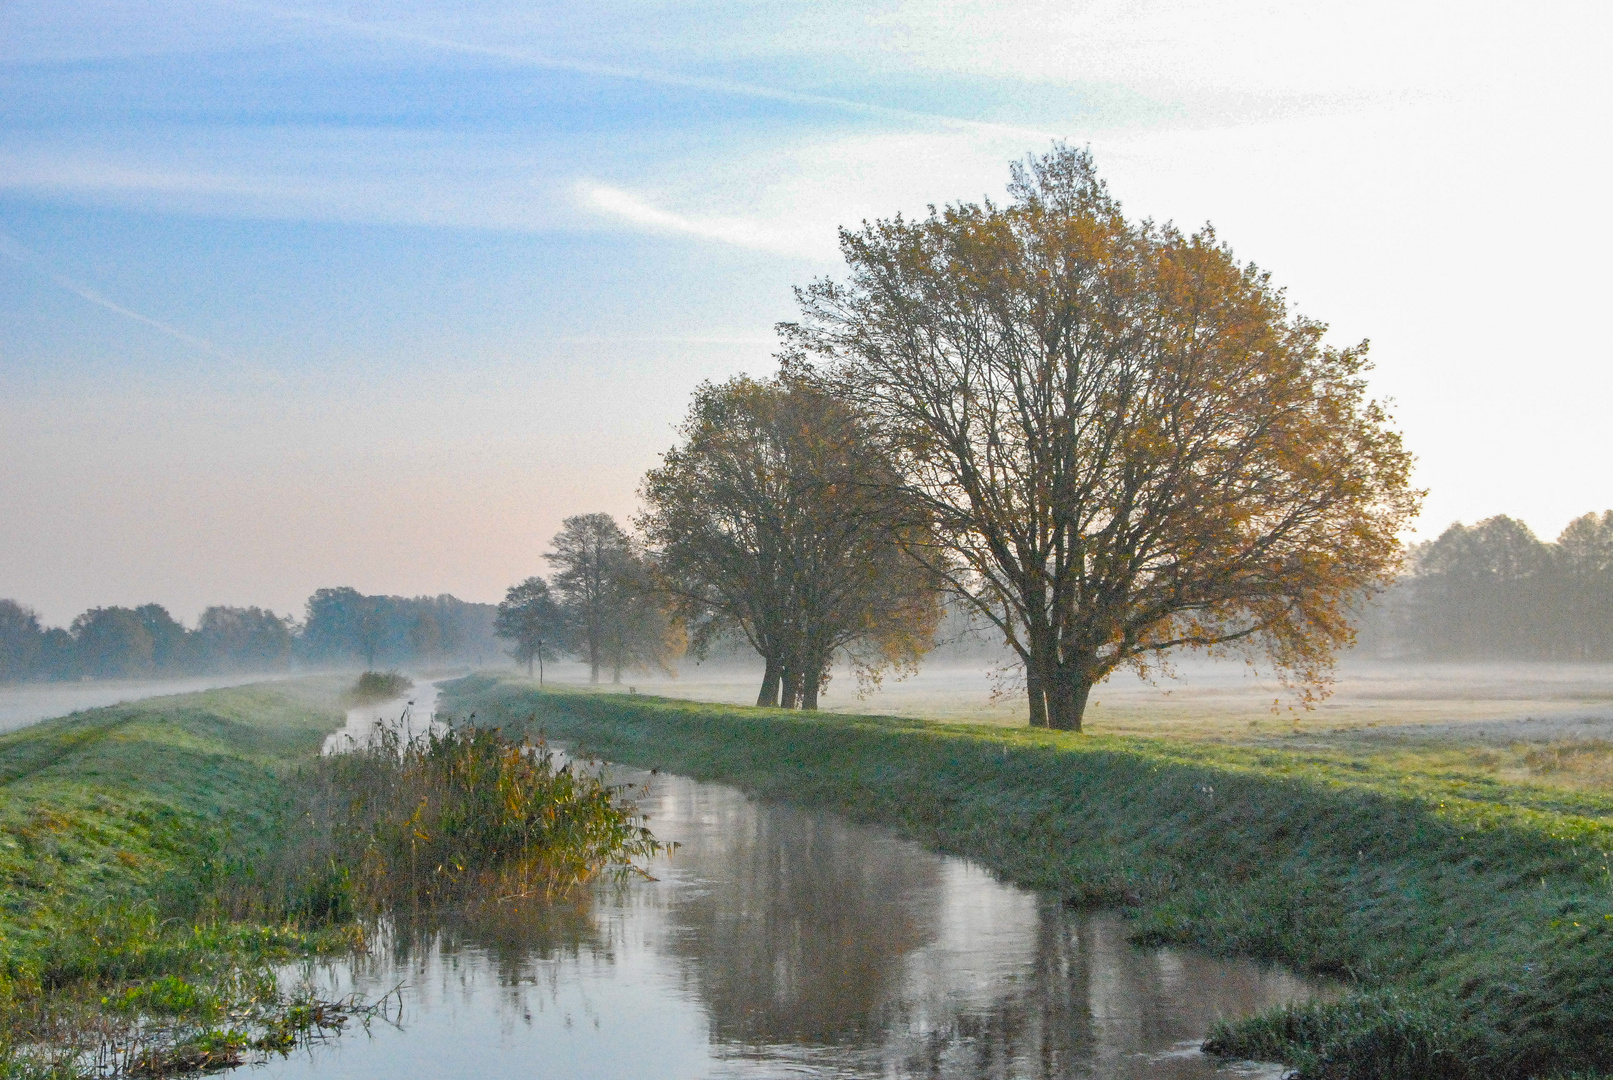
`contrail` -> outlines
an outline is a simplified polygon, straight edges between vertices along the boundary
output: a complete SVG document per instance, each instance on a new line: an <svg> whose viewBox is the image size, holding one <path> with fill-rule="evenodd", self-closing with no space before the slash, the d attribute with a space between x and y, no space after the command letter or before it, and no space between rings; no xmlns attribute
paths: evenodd
<svg viewBox="0 0 1613 1080"><path fill-rule="evenodd" d="M56 285L88 302L147 326L219 359L231 359L210 342L160 320L150 317L119 304L84 285L42 266L33 254L6 234L0 232L0 253L49 280Z"/></svg>
<svg viewBox="0 0 1613 1080"><path fill-rule="evenodd" d="M1047 140L1057 137L1053 134L1017 126L965 119L946 115L884 106L833 96L790 91L744 82L683 75L546 56L522 50L464 42L387 25L269 5L227 0L216 0L220 4L243 11L286 20L313 23L340 29L364 36L408 42L446 51L504 59L542 68L653 84L705 90L759 99L832 108L860 114Z"/></svg>

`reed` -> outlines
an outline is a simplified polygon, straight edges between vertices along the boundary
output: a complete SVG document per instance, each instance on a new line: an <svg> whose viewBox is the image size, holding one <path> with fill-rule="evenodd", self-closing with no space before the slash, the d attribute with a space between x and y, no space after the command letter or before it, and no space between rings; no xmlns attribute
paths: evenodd
<svg viewBox="0 0 1613 1080"><path fill-rule="evenodd" d="M636 813L630 790L562 759L545 744L507 738L501 731L469 724L406 741L390 729L365 746L304 766L294 785L296 805L287 840L273 853L270 874L251 880L255 895L280 897L280 907L306 920L325 921L382 916L401 905L461 903L489 895L559 897L603 872L640 873L632 860L652 857L661 847Z"/></svg>

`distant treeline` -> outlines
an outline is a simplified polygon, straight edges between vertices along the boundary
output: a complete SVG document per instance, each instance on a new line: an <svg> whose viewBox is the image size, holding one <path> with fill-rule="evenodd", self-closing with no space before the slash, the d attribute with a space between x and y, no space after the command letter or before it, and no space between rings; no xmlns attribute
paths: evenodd
<svg viewBox="0 0 1613 1080"><path fill-rule="evenodd" d="M1506 516L1495 516L1472 526L1453 524L1436 539L1411 550L1405 577L1375 603L1363 618L1358 653L1387 659L1613 661L1613 511L1576 518L1553 543L1542 542L1521 522Z"/></svg>
<svg viewBox="0 0 1613 1080"><path fill-rule="evenodd" d="M14 600L0 600L0 682L61 680L84 678L129 678L288 671L294 666L315 667L362 664L368 668L414 663L492 660L501 650L493 635L494 605L467 603L449 595L433 597L366 596L351 588L320 589L308 599L302 621L261 608L216 606L204 610L194 628L187 628L159 604L95 608L78 615L67 628L45 628L36 612Z"/></svg>

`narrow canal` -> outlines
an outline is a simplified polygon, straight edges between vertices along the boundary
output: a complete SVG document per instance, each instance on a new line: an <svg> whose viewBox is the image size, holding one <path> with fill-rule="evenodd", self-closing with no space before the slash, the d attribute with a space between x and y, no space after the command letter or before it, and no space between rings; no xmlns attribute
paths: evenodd
<svg viewBox="0 0 1613 1080"><path fill-rule="evenodd" d="M1282 1075L1277 1066L1219 1065L1196 1049L1215 1018L1239 1016L1322 992L1317 984L1266 965L1128 945L1123 921L1111 914L1070 911L1054 899L1001 883L968 860L943 856L882 830L850 824L829 814L756 802L728 787L620 770L621 780L649 784L638 800L657 836L680 846L649 865L657 879L601 885L578 903L556 906L515 899L399 931L360 959L304 972L326 994L378 997L397 987L392 1023L380 1021L252 1071L257 1077L434 1078L931 1077L1174 1079Z"/></svg>

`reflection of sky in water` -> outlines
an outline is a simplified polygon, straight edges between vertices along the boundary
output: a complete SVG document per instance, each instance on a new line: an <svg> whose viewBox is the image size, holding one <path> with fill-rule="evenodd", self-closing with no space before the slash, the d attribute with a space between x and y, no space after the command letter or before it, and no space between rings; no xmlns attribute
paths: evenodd
<svg viewBox="0 0 1613 1080"><path fill-rule="evenodd" d="M443 730L443 725L435 720L435 707L439 692L437 682L415 684L403 697L356 706L347 710L345 726L327 736L322 749L325 754L338 753L371 743L383 729L395 731L405 741L421 738L436 730Z"/></svg>
<svg viewBox="0 0 1613 1080"><path fill-rule="evenodd" d="M1195 1051L1215 1017L1244 1014L1307 994L1303 980L1250 963L1130 947L1116 917L1071 912L1039 895L1003 885L965 860L939 856L881 830L858 827L824 814L756 804L729 789L660 776L641 804L658 836L684 845L654 867L661 880L602 887L589 905L523 912L496 906L434 926L431 934L353 965L334 964L313 973L326 992L378 996L402 982L405 1011L401 1028L378 1024L263 1068L265 1077L907 1077L1001 1077L1188 1078L1232 1075Z"/></svg>

